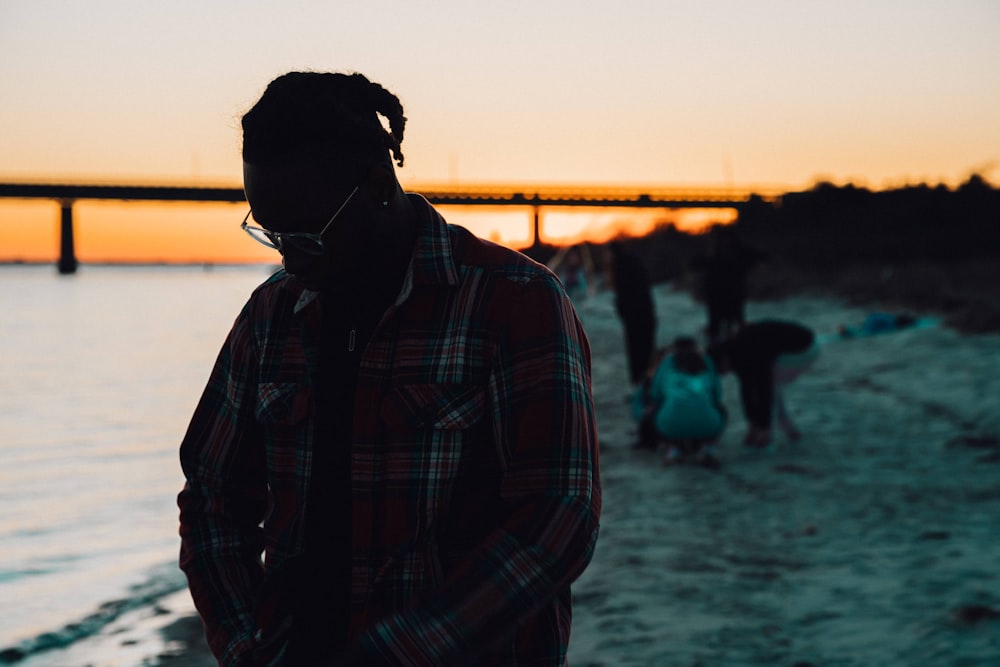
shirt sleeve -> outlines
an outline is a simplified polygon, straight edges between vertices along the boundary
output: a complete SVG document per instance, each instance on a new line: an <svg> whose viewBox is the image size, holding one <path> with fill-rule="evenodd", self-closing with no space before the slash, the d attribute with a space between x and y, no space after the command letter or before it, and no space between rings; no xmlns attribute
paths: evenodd
<svg viewBox="0 0 1000 667"><path fill-rule="evenodd" d="M178 497L181 543L180 566L187 576L192 597L205 625L209 645L221 665L237 665L253 649L253 595L262 578L263 535L260 526L266 505L266 488L263 452L253 414L256 385L251 333L245 311L237 320L220 353L180 448L180 459L186 482Z"/></svg>
<svg viewBox="0 0 1000 667"><path fill-rule="evenodd" d="M500 489L503 510L495 527L448 576L440 587L421 596L409 605L376 623L361 640L365 655L386 664L405 665L459 664L470 652L514 637L514 631L542 607L564 593L587 566L595 550L601 504L597 435L592 397L589 342L569 300L553 278L544 275L516 286L507 305L507 331L500 344L490 384L494 439L504 469Z"/></svg>

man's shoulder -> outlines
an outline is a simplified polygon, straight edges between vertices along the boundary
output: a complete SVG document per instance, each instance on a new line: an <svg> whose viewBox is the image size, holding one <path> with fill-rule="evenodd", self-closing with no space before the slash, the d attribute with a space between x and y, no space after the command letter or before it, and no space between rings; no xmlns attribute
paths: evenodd
<svg viewBox="0 0 1000 667"><path fill-rule="evenodd" d="M299 297L300 290L295 289L295 283L291 276L282 268L274 272L264 280L251 292L244 309L244 315L252 318L263 317L269 317L282 303L293 302Z"/></svg>
<svg viewBox="0 0 1000 667"><path fill-rule="evenodd" d="M270 299L275 297L288 290L291 282L291 277L283 268L279 268L267 277L252 290L251 299Z"/></svg>
<svg viewBox="0 0 1000 667"><path fill-rule="evenodd" d="M555 275L544 265L516 250L479 238L463 227L449 224L452 250L455 262L460 271L486 273L515 282L522 283L538 279L545 280L549 279L556 280Z"/></svg>

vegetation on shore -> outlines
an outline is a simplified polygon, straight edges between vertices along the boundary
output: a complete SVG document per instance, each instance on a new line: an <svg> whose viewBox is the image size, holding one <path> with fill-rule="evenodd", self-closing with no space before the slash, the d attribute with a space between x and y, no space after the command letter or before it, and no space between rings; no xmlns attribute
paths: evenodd
<svg viewBox="0 0 1000 667"><path fill-rule="evenodd" d="M1000 332L1000 191L976 174L957 187L919 185L881 191L821 183L807 191L790 193L771 201L756 196L743 206L730 230L745 244L763 252L767 258L749 273L750 299L778 299L797 294L829 295L876 309L939 314L951 325L964 332ZM699 276L694 267L696 257L707 255L715 231L692 236L665 225L644 238L629 239L624 242L647 266L655 282L671 281L699 297Z"/></svg>

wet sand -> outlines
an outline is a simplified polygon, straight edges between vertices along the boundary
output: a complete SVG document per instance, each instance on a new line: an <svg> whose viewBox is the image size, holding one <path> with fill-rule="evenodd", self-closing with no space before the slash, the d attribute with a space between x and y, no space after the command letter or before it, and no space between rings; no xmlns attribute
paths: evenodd
<svg viewBox="0 0 1000 667"><path fill-rule="evenodd" d="M210 652L204 637L203 627L199 617L195 615L184 615L175 620L161 630L163 636L167 643L167 649L159 655L156 664L163 667L213 667L217 664Z"/></svg>
<svg viewBox="0 0 1000 667"><path fill-rule="evenodd" d="M593 562L574 587L574 625L569 658L573 667L640 665L1000 665L1000 361L1000 335L964 336L944 327L930 327L862 339L827 342L816 365L786 391L787 406L805 435L797 444L778 439L772 452L749 452L740 445L745 429L734 378L723 380L732 422L718 448L723 468L663 467L655 453L633 449L635 434L626 403L628 389L620 328L608 293L579 304L594 350L594 381L601 442L605 508L601 537ZM831 300L806 298L749 305L749 318L779 317L801 321L822 334L833 334L841 324L860 324L868 311ZM656 287L660 343L698 331L704 320L702 307L664 285ZM181 611L162 630L170 639L160 665L210 665L198 620Z"/></svg>

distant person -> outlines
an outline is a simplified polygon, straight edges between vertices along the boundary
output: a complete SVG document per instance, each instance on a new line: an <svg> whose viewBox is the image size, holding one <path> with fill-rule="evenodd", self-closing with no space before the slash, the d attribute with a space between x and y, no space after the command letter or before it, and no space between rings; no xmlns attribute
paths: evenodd
<svg viewBox="0 0 1000 667"><path fill-rule="evenodd" d="M281 253L283 268L255 290L229 333L179 450L186 483L179 496L182 566L214 655L222 665L565 665L571 618L570 584L586 568L595 548L601 499L588 341L569 299L551 271L516 252L478 239L462 228L449 225L424 198L401 190L392 162L402 165L403 109L395 95L360 74L293 72L276 78L242 120L244 185L251 209L241 227L255 239Z"/></svg>
<svg viewBox="0 0 1000 667"><path fill-rule="evenodd" d="M623 326L630 383L635 387L640 384L651 362L655 345L656 318L648 272L636 256L626 250L620 241L612 241L607 246L607 261L609 266L610 282L615 294L615 306Z"/></svg>
<svg viewBox="0 0 1000 667"><path fill-rule="evenodd" d="M709 346L709 352L721 374L732 372L738 377L742 405L749 429L743 444L752 447L766 447L772 441L772 423L776 420L789 439L796 441L801 438L801 434L788 413L783 396L783 389L811 366L819 356L819 349L815 334L812 330L798 323L778 320L766 320L744 325L734 337Z"/></svg>
<svg viewBox="0 0 1000 667"><path fill-rule="evenodd" d="M712 467L719 466L712 447L723 433L727 419L727 412L722 400L721 382L710 357L701 350L693 337L682 336L676 339L657 365L651 377L638 392L637 417L640 422L640 432L646 439L644 445L662 448L665 463L672 464L690 460Z"/></svg>
<svg viewBox="0 0 1000 667"><path fill-rule="evenodd" d="M697 257L693 266L702 273L702 288L707 310L707 337L710 342L720 341L734 334L745 323L745 304L748 293L748 276L752 269L766 257L763 253L744 243L730 226L715 226L709 234L709 249L707 254Z"/></svg>
<svg viewBox="0 0 1000 667"><path fill-rule="evenodd" d="M549 268L559 277L570 297L576 302L580 302L596 293L597 289L593 260L588 244L583 244L562 247L548 263Z"/></svg>

